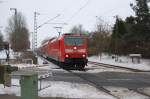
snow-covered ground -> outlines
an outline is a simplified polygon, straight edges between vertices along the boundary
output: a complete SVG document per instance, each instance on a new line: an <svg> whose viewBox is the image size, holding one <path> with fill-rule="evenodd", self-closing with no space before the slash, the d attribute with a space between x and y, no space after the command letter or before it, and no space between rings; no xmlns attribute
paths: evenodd
<svg viewBox="0 0 150 99"><path fill-rule="evenodd" d="M6 54L5 50L1 50L3 51L0 51L0 59L6 59ZM13 51L11 49L10 52L10 59L14 59Z"/></svg>
<svg viewBox="0 0 150 99"><path fill-rule="evenodd" d="M44 80L43 79L41 88L45 88L45 87L49 86L49 87L38 92L39 96L44 97L55 97L72 98L92 98L111 99L116 99L116 98L101 91L87 84L83 84L67 82L59 81L48 81ZM108 64L123 66L133 68L144 70L150 70L150 61L148 60L142 60L140 64L133 64L130 59L129 59L126 57L121 57L120 60L122 61L118 62L115 62L111 57L104 55L101 59L101 61L98 56L89 57L89 60L92 61L100 62ZM104 87L109 90L110 90L113 94L121 99L149 99L148 97L141 95L133 91L129 90L125 88L113 87ZM0 85L0 94L8 94L13 95L20 96L20 92L19 81L18 79L13 79L12 81L12 85L17 85L19 86L5 87L5 89L3 85ZM58 71L62 71L66 72L62 69L58 69L59 67L51 63L47 63L44 67L37 67L40 69L44 69ZM40 58L38 59L39 63L38 65L28 64L13 64L13 66L16 66L20 68L21 69L23 69L27 67L33 67L41 65L43 65L43 60ZM86 71L90 73L101 72L103 72L107 69L103 68L100 68L92 66L88 66L85 68L89 69ZM150 88L144 88L142 91L146 93L150 93ZM108 69L111 71L115 71L121 72L120 70ZM79 72L81 71L77 71L75 72ZM38 85L39 87L40 89L40 85ZM126 71L121 71L124 72Z"/></svg>
<svg viewBox="0 0 150 99"><path fill-rule="evenodd" d="M103 87L109 90L112 94L116 96L120 99L148 99L150 98L144 95L139 94L136 92L125 88L117 87Z"/></svg>
<svg viewBox="0 0 150 99"><path fill-rule="evenodd" d="M104 99L102 98L107 99L115 99L115 98L105 93L100 91L93 87L86 84L80 84L65 82L51 82L51 84L52 86L44 90L40 91L39 95L42 97L46 97L44 96L49 97L49 96L53 97L57 97L72 98L100 98Z"/></svg>
<svg viewBox="0 0 150 99"><path fill-rule="evenodd" d="M105 88L111 92L115 97L114 97L103 92L89 85L85 84L71 83L67 82L53 81L43 81L42 84L42 88L49 86L49 87L38 92L38 95L42 97L55 97L72 98L85 98L92 99L94 98L99 99L97 98L104 99L137 99L149 99L149 97L142 95L134 91L130 90L126 88L118 87L108 87L104 86L104 88ZM7 94L11 95L20 96L20 90L21 90L19 86L19 80L15 79L12 80L12 85L16 85L18 86L7 87L3 88L5 87L2 85L0 85L0 94ZM150 90L150 88L145 88L140 90L143 91L143 92L149 94Z"/></svg>
<svg viewBox="0 0 150 99"><path fill-rule="evenodd" d="M150 87L146 87L148 88L142 88L138 89L138 91L143 92L148 95L150 95Z"/></svg>
<svg viewBox="0 0 150 99"><path fill-rule="evenodd" d="M44 81L46 82L42 82L42 86L49 86L49 85L51 86L38 92L39 96L44 97L55 97L72 98L94 98L111 99L117 99L112 96L100 91L93 87L86 84L81 84L65 82L48 82ZM11 87L5 87L5 89L3 85L0 85L0 94L6 94L20 96L20 87L13 86ZM13 79L12 84L16 85L20 85L17 83L20 81Z"/></svg>
<svg viewBox="0 0 150 99"><path fill-rule="evenodd" d="M101 91L100 91L94 87L91 86L87 84L83 84L67 82L59 81L49 81L45 80L45 82L43 79L41 89L43 89L44 90L42 90L38 92L39 96L44 97L55 97L72 98L94 98L111 99L116 99L116 98ZM19 85L19 80L17 79L13 79L12 81L12 85L17 85L17 86L7 87L3 88L5 87L2 85L0 85L0 94L8 94L13 95L20 96L20 87L17 87L21 85ZM48 65L43 67L39 67L37 68L44 69L57 71L61 71L68 72L62 69L56 69L59 68L59 67L51 63L48 63L50 64L46 64ZM14 64L14 66L16 66L20 68L21 69L25 69L22 67L32 67L32 65L18 64ZM37 59L39 60L39 65L42 65L43 61L41 59ZM40 88L40 83L39 85L40 81L38 84L39 90ZM44 89L42 88L48 87L46 86L50 86L48 88Z"/></svg>
<svg viewBox="0 0 150 99"><path fill-rule="evenodd" d="M99 62L102 63L114 65L125 67L136 69L147 71L150 71L150 58L149 60L147 59L141 59L141 62L139 63L132 63L130 58L128 57L124 57L126 56L119 57L119 61L117 63L113 58L112 60L112 56L104 55L100 58L97 56L93 56L88 58L89 61Z"/></svg>

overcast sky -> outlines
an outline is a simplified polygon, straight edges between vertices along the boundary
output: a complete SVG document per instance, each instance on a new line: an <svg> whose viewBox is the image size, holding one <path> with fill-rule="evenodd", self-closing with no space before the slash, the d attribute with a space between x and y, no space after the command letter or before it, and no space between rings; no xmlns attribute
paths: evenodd
<svg viewBox="0 0 150 99"><path fill-rule="evenodd" d="M1 3L0 1L0 26L3 26L2 30L3 34L6 34L4 30L8 23L8 20L10 16L14 14L14 12L9 10L11 9L9 8L17 8L17 11L22 12L22 14L26 17L27 25L29 29L30 32L33 32L34 12L35 11L39 12L40 14L37 18L38 25L40 25L50 19L60 14L61 15L50 23L68 23L68 25L63 26L63 32L69 32L69 29L75 25L82 24L84 28L85 29L89 31L94 31L96 22L96 16L100 17L105 21L112 25L114 22L114 16L119 15L119 17L123 18L123 19L127 17L127 16L134 15L134 13L130 7L130 3L134 3L134 0L2 0L5 2ZM59 26L61 25L48 24L41 27L38 31L38 45L45 38L47 37L59 35L54 27Z"/></svg>

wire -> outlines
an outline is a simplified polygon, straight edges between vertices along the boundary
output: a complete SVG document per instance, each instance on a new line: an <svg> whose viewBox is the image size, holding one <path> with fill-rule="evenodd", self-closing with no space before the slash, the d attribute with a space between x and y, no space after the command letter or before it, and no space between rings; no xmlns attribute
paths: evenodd
<svg viewBox="0 0 150 99"><path fill-rule="evenodd" d="M37 29L41 27L46 24L47 24L51 21L55 19L61 15L59 13L58 15L49 20L45 22L39 26L38 25Z"/></svg>
<svg viewBox="0 0 150 99"><path fill-rule="evenodd" d="M86 0L88 1L81 7L76 11L78 12L76 12L70 17L69 21L70 21L82 10L89 4L90 0Z"/></svg>
<svg viewBox="0 0 150 99"><path fill-rule="evenodd" d="M105 15L114 11L118 9L121 9L117 7L112 9L111 9L102 13L101 14L101 15Z"/></svg>

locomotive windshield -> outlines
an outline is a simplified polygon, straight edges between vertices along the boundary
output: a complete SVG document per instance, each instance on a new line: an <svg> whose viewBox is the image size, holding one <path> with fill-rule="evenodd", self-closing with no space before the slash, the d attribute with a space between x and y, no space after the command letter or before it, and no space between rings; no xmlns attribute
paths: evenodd
<svg viewBox="0 0 150 99"><path fill-rule="evenodd" d="M80 37L65 37L65 44L69 46L82 46L84 43L84 39Z"/></svg>

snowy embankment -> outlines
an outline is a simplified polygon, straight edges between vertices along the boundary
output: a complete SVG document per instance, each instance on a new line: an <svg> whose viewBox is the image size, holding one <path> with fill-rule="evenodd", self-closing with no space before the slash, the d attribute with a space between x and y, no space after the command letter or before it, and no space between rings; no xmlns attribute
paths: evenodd
<svg viewBox="0 0 150 99"><path fill-rule="evenodd" d="M113 60L111 56L104 55L100 58L97 56L93 56L88 58L89 61L91 61L107 64L114 65L118 66L131 68L136 69L142 70L145 71L150 71L150 60L143 59L142 58L140 63L132 63L131 59L127 57L123 56L125 57L119 57L119 61L116 62L114 59Z"/></svg>

